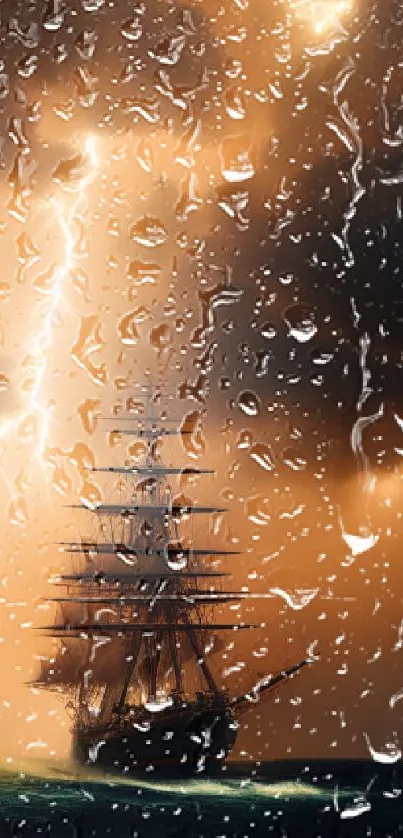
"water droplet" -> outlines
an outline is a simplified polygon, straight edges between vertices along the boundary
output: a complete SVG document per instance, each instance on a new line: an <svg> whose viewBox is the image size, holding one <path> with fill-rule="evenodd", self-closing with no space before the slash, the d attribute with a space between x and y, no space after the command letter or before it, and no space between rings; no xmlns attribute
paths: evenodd
<svg viewBox="0 0 403 838"><path fill-rule="evenodd" d="M137 114L144 118L146 122L153 124L157 123L160 117L158 100L155 98L149 98L142 96L144 97L123 98L121 105L123 113L127 115L133 114Z"/></svg>
<svg viewBox="0 0 403 838"><path fill-rule="evenodd" d="M53 59L56 64L60 64L64 62L67 58L69 53L67 47L64 43L59 43L54 46L53 53Z"/></svg>
<svg viewBox="0 0 403 838"><path fill-rule="evenodd" d="M87 173L87 162L84 155L78 154L60 161L52 172L52 177L55 182L60 184L66 188L70 188L79 186L83 178Z"/></svg>
<svg viewBox="0 0 403 838"><path fill-rule="evenodd" d="M296 611L302 610L316 597L319 592L320 588L310 589L297 589L291 593L282 589L282 588L275 587L270 589L270 593L279 596L285 600L289 607Z"/></svg>
<svg viewBox="0 0 403 838"><path fill-rule="evenodd" d="M223 176L226 181L231 183L249 180L254 176L255 171L251 156L250 142L249 138L242 136L243 137L228 138L223 141L221 149L221 158L222 162L221 171Z"/></svg>
<svg viewBox="0 0 403 838"><path fill-rule="evenodd" d="M283 318L289 328L289 335L299 342L304 343L309 341L318 333L318 328L315 322L315 313L310 307L305 304L300 303L296 303L286 309L283 315Z"/></svg>
<svg viewBox="0 0 403 838"><path fill-rule="evenodd" d="M49 0L46 4L42 24L44 29L50 32L58 31L63 25L65 14L63 0Z"/></svg>
<svg viewBox="0 0 403 838"><path fill-rule="evenodd" d="M234 187L224 184L218 191L218 206L225 212L228 217L233 218L239 230L246 230L249 226L249 217L248 213L249 203L249 191L241 189L234 191Z"/></svg>
<svg viewBox="0 0 403 838"><path fill-rule="evenodd" d="M84 269L80 267L74 267L70 272L73 287L77 292L83 298L86 303L91 302L90 287L90 280L88 275Z"/></svg>
<svg viewBox="0 0 403 838"><path fill-rule="evenodd" d="M99 11L105 4L105 0L81 0L82 6L84 11L88 12L92 12Z"/></svg>
<svg viewBox="0 0 403 838"><path fill-rule="evenodd" d="M106 365L103 363L98 366L95 365L92 360L93 355L101 350L106 343L101 336L101 324L97 315L91 315L86 317L82 317L78 337L71 349L71 355L74 361L82 368L86 371L94 383L98 385L102 385L106 383L108 377Z"/></svg>
<svg viewBox="0 0 403 838"><path fill-rule="evenodd" d="M155 59L158 63L172 66L178 63L179 60L186 42L186 37L183 35L179 35L166 38L160 42L154 50L149 50L149 55Z"/></svg>
<svg viewBox="0 0 403 838"><path fill-rule="evenodd" d="M359 555L373 548L377 543L380 535L371 533L366 530L362 529L360 533L358 534L349 533L345 531L343 525L341 525L342 537L349 548L353 556Z"/></svg>
<svg viewBox="0 0 403 838"><path fill-rule="evenodd" d="M134 309L125 314L118 322L117 328L119 337L123 344L128 345L135 345L138 341L140 336L136 324L138 321L138 309Z"/></svg>
<svg viewBox="0 0 403 838"><path fill-rule="evenodd" d="M315 365L322 366L329 364L334 358L334 353L321 349L314 349L311 353L311 357L312 361Z"/></svg>
<svg viewBox="0 0 403 838"><path fill-rule="evenodd" d="M116 237L120 236L121 234L120 222L118 218L114 217L109 217L107 224L107 231L108 235Z"/></svg>
<svg viewBox="0 0 403 838"><path fill-rule="evenodd" d="M88 67L78 66L74 73L74 77L79 103L86 108L92 107L97 99L99 94L99 82L96 76L92 74Z"/></svg>
<svg viewBox="0 0 403 838"><path fill-rule="evenodd" d="M257 378L260 378L268 374L269 368L269 364L272 357L272 352L263 352L261 351L256 353L256 357L255 372Z"/></svg>
<svg viewBox="0 0 403 838"><path fill-rule="evenodd" d="M154 164L154 157L152 144L147 140L143 138L139 142L137 149L137 159L139 164L144 171L148 173L152 171Z"/></svg>
<svg viewBox="0 0 403 838"><path fill-rule="evenodd" d="M175 558L168 556L166 563L169 568L176 571L183 570L187 567L188 563L188 558L186 554L178 552L175 556Z"/></svg>
<svg viewBox="0 0 403 838"><path fill-rule="evenodd" d="M271 519L268 507L269 503L268 498L260 495L256 495L248 499L245 504L247 518L253 523L259 526L266 526Z"/></svg>
<svg viewBox="0 0 403 838"><path fill-rule="evenodd" d="M252 446L250 450L250 457L260 466L267 471L273 470L275 465L274 460L273 454L269 446L264 444L259 443Z"/></svg>
<svg viewBox="0 0 403 838"><path fill-rule="evenodd" d="M229 88L225 95L225 105L228 115L235 120L241 120L245 118L246 114L246 110L244 96L242 89L236 86Z"/></svg>
<svg viewBox="0 0 403 838"><path fill-rule="evenodd" d="M166 324L161 324L150 331L150 341L152 346L156 349L159 356L161 356L170 346L172 342L172 333L170 327Z"/></svg>
<svg viewBox="0 0 403 838"><path fill-rule="evenodd" d="M24 493L29 489L31 484L31 480L24 469L21 469L14 479L14 484L16 489L18 493L22 495Z"/></svg>
<svg viewBox="0 0 403 838"><path fill-rule="evenodd" d="M9 76L5 73L0 73L0 99L2 99L6 98L9 93L10 87L9 80Z"/></svg>
<svg viewBox="0 0 403 838"><path fill-rule="evenodd" d="M41 294L46 295L52 294L56 281L57 281L58 269L56 265L53 265L45 271L41 273L36 276L33 282L33 288Z"/></svg>
<svg viewBox="0 0 403 838"><path fill-rule="evenodd" d="M53 471L51 479L51 486L59 495L64 496L68 496L71 491L72 487L72 483L70 478L65 469L59 464L55 464L53 467Z"/></svg>
<svg viewBox="0 0 403 838"><path fill-rule="evenodd" d="M340 811L340 819L344 820L359 817L367 812L371 810L371 804L365 797L361 796L357 796L354 800L353 804L346 807Z"/></svg>
<svg viewBox="0 0 403 838"><path fill-rule="evenodd" d="M325 380L324 376L318 373L314 374L310 374L309 379L310 383L317 387L322 387L325 381Z"/></svg>
<svg viewBox="0 0 403 838"><path fill-rule="evenodd" d="M17 71L20 76L25 79L32 77L38 68L39 60L37 55L31 53L22 57L17 66Z"/></svg>
<svg viewBox="0 0 403 838"><path fill-rule="evenodd" d="M157 279L158 279L162 269L159 263L134 260L129 263L127 273L128 279L132 281L136 285L140 286L146 284L150 284L155 285Z"/></svg>
<svg viewBox="0 0 403 838"><path fill-rule="evenodd" d="M86 476L88 471L95 467L95 457L93 452L87 444L83 442L77 442L68 453L69 462L76 466L76 467L82 476Z"/></svg>
<svg viewBox="0 0 403 838"><path fill-rule="evenodd" d="M37 23L31 22L25 25L20 24L16 18L10 17L8 24L8 33L11 38L15 38L25 47L29 49L34 49L38 47L39 43L39 27Z"/></svg>
<svg viewBox="0 0 403 838"><path fill-rule="evenodd" d="M7 506L6 513L7 517L11 524L18 526L24 526L27 520L27 509L25 500L22 496L18 495L11 499Z"/></svg>
<svg viewBox="0 0 403 838"><path fill-rule="evenodd" d="M74 114L75 106L75 102L73 99L69 99L69 100L61 102L56 102L53 107L54 113L61 119L65 122L67 122L73 118Z"/></svg>
<svg viewBox="0 0 403 838"><path fill-rule="evenodd" d="M234 79L239 77L242 72L243 68L242 62L239 59L231 58L226 61L225 67L225 75L229 78Z"/></svg>
<svg viewBox="0 0 403 838"><path fill-rule="evenodd" d="M26 267L32 266L39 258L39 250L31 240L27 233L24 232L19 235L16 241L17 249L17 259Z"/></svg>
<svg viewBox="0 0 403 838"><path fill-rule="evenodd" d="M5 391L9 389L11 383L9 378L5 374L5 373L0 372L0 393Z"/></svg>
<svg viewBox="0 0 403 838"><path fill-rule="evenodd" d="M95 30L84 29L77 37L75 41L75 48L80 57L84 60L88 60L92 58L95 52L97 40L97 35Z"/></svg>
<svg viewBox="0 0 403 838"><path fill-rule="evenodd" d="M103 496L101 490L98 486L88 479L84 481L84 482L80 490L79 495L80 502L90 507L98 504L103 502Z"/></svg>
<svg viewBox="0 0 403 838"><path fill-rule="evenodd" d="M252 391L242 391L238 396L237 403L240 410L245 414L249 416L255 416L259 414L260 408L260 401L257 395Z"/></svg>
<svg viewBox="0 0 403 838"><path fill-rule="evenodd" d="M284 450L282 454L282 458L284 463L294 471L300 471L305 469L307 465L307 460L295 448L289 447Z"/></svg>
<svg viewBox="0 0 403 838"><path fill-rule="evenodd" d="M136 441L129 446L128 450L129 456L140 462L146 455L147 451L147 447L145 443Z"/></svg>
<svg viewBox="0 0 403 838"><path fill-rule="evenodd" d="M98 409L101 404L100 399L87 399L78 406L77 411L81 419L83 425L87 433L92 434L96 429L98 422Z"/></svg>
<svg viewBox="0 0 403 838"><path fill-rule="evenodd" d="M8 283L4 282L0 282L0 300L5 300L11 296L11 285Z"/></svg>
<svg viewBox="0 0 403 838"><path fill-rule="evenodd" d="M252 441L252 435L250 431L244 430L239 434L237 445L238 449L246 449L251 447Z"/></svg>
<svg viewBox="0 0 403 838"><path fill-rule="evenodd" d="M108 434L108 442L110 447L113 448L123 443L123 438L121 434L117 431L113 431Z"/></svg>
<svg viewBox="0 0 403 838"><path fill-rule="evenodd" d="M134 16L126 20L122 25L120 30L123 37L127 40L131 42L135 42L139 40L143 33L143 28L140 17Z"/></svg>
<svg viewBox="0 0 403 838"><path fill-rule="evenodd" d="M246 27L242 26L230 26L227 32L226 38L230 41L237 43L241 43L246 40L247 35L247 31Z"/></svg>
<svg viewBox="0 0 403 838"><path fill-rule="evenodd" d="M368 749L374 761L383 764L393 764L399 761L402 755L401 750L397 743L386 742L382 750L376 750L371 744L368 734L364 732L364 737L366 741Z"/></svg>
<svg viewBox="0 0 403 838"><path fill-rule="evenodd" d="M181 432L181 440L187 455L193 459L196 459L204 453L206 444L202 428L202 414L198 411L194 411L187 414L183 419L180 430Z"/></svg>
<svg viewBox="0 0 403 838"><path fill-rule="evenodd" d="M181 182L181 192L180 197L174 208L176 217L182 220L186 220L191 212L197 210L199 206L203 203L202 199L196 190L196 177L193 172L189 172Z"/></svg>
<svg viewBox="0 0 403 838"><path fill-rule="evenodd" d="M262 336L263 337L271 340L275 338L277 334L277 332L273 324L269 323L266 323L261 327L260 332Z"/></svg>
<svg viewBox="0 0 403 838"><path fill-rule="evenodd" d="M25 130L24 123L20 118L16 117L11 117L9 121L8 127L8 131L9 135L13 142L18 148L23 149L29 149L30 144L27 136Z"/></svg>
<svg viewBox="0 0 403 838"><path fill-rule="evenodd" d="M393 709L398 701L400 701L403 697L403 687L390 697L389 702L389 706Z"/></svg>
<svg viewBox="0 0 403 838"><path fill-rule="evenodd" d="M167 230L159 219L145 215L134 224L130 230L130 235L137 243L147 247L155 247L164 244L167 238Z"/></svg>

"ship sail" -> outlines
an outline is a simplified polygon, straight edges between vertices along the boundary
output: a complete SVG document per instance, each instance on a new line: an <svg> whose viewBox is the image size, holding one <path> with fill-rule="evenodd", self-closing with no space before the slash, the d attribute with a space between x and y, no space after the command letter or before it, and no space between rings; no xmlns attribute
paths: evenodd
<svg viewBox="0 0 403 838"><path fill-rule="evenodd" d="M249 693L231 700L220 684L209 661L208 649L220 649L220 633L259 629L259 625L214 617L215 608L272 594L252 594L246 590L224 590L220 584L227 574L208 565L207 559L237 555L236 551L198 546L180 528L192 519L225 511L222 507L197 505L190 499L174 493L168 481L170 477L211 474L212 470L164 465L157 452L159 439L180 433L167 421L161 426L153 414L144 418L118 417L121 422L131 421L129 427L120 427L117 433L138 437L145 452L143 461L116 466L99 466L93 471L120 476L130 488L129 495L120 501L72 504L72 508L90 513L100 530L94 537L59 544L59 548L84 562L73 572L54 577L52 581L66 590L50 600L58 606L58 616L53 624L42 627L43 633L57 639L57 650L53 659L42 663L36 684L70 694L74 718L75 755L87 762L99 751L105 766L116 765L120 771L170 758L194 766L202 757L221 758L230 751L236 736L235 709L243 710L250 700ZM261 695L302 668L307 660L268 678L260 687Z"/></svg>

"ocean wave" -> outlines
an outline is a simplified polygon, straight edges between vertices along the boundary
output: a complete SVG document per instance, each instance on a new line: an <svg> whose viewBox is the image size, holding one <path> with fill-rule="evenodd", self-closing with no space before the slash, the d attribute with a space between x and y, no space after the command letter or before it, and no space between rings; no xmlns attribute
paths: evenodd
<svg viewBox="0 0 403 838"><path fill-rule="evenodd" d="M108 776L94 768L78 768L70 762L58 763L37 760L21 763L17 765L5 767L0 773L0 786L17 789L28 784L32 794L63 794L84 795L89 799L96 794L96 789L100 786L109 790L112 795L124 796L125 792L132 796L133 792L144 797L165 796L186 797L187 801L204 799L212 801L225 799L228 803L233 800L239 803L240 799L263 798L276 800L296 798L311 799L331 798L332 790L295 779L269 782L263 780L249 779L212 778L208 777L179 779Z"/></svg>

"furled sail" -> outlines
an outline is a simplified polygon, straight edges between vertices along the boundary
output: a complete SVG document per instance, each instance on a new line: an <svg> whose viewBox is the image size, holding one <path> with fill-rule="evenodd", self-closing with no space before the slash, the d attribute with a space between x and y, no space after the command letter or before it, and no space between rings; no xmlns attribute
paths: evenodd
<svg viewBox="0 0 403 838"><path fill-rule="evenodd" d="M245 708L249 700L248 693L231 701L219 683L208 656L223 647L222 632L232 639L238 632L259 628L261 624L242 620L241 613L224 610L237 608L244 601L271 597L270 593L252 593L247 590L226 590L221 587L229 572L215 568L217 560L238 555L235 551L206 544L195 546L192 539L181 540L180 531L187 522L204 515L221 514L226 510L219 505L200 505L172 490L167 479L189 475L199 476L214 473L209 469L165 465L159 458L157 442L162 438L177 435L178 431L166 421L160 426L153 415L139 420L132 417L118 417L120 423L131 421L131 427L119 427L116 433L138 437L145 452L143 461L93 468L96 473L117 475L127 488L127 498L114 502L71 504L70 508L88 512L97 531L93 536L59 544L61 551L70 553L78 565L69 572L54 576L52 582L65 591L51 598L59 611L54 623L42 627L43 633L56 639L57 649L53 657L41 661L39 675L33 684L73 694L78 730L112 727L128 709L136 712L143 706L157 708L161 695L175 702L180 698L182 707L194 708L202 695L207 708L210 699L231 711L231 707ZM307 661L303 661L267 679L261 686L262 695L300 670ZM216 563L209 568L203 560L209 558Z"/></svg>

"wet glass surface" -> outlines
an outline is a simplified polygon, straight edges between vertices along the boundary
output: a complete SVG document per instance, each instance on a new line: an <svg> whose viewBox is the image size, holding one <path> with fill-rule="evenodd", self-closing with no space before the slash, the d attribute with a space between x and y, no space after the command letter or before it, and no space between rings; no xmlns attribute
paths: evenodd
<svg viewBox="0 0 403 838"><path fill-rule="evenodd" d="M2 691L0 702L0 814L7 834L31 834L57 805L68 818L49 827L61 835L86 834L93 807L106 814L90 828L102 836L119 810L122 834L212 835L297 834L303 818L307 835L353 835L399 835L403 623L400 558L403 436L402 368L402 9L398 0L199 0L186 5L179 0L51 0L42 3L2 0L0 11L1 204L0 351L0 502L2 509L0 616ZM122 639L91 631L83 640L51 637L42 627L169 620L254 627L251 631L202 630L199 649L176 631L184 691L195 708L197 692L213 689L196 659L205 658L212 678L231 703L248 695L234 744L217 775L202 759L199 776L178 781L88 777L71 757L72 727L83 687L92 720L98 718L104 686L121 695L121 674L131 654ZM172 618L172 581L157 590L137 583L129 590L142 602L123 602L120 586L113 602L71 602L72 597L101 596L106 587L64 589L60 575L103 572L128 575L156 568L118 546L132 544L135 526L137 551L153 537L172 544L164 566L173 573L229 574L183 583L180 608ZM128 703L147 705L151 717L170 707L180 680L172 647L155 635L142 643ZM141 423L150 408L155 422L171 430L152 449L153 463L172 470L155 493L146 475L133 496L133 473L93 471L101 467L140 468L152 451L144 434L126 435L122 416ZM166 522L127 509L150 494L165 508ZM118 544L106 561L93 547L100 543ZM87 544L81 554L60 549L60 542ZM118 517L104 509L121 504ZM279 672L286 676L264 689ZM212 511L194 515L196 505Z"/></svg>

